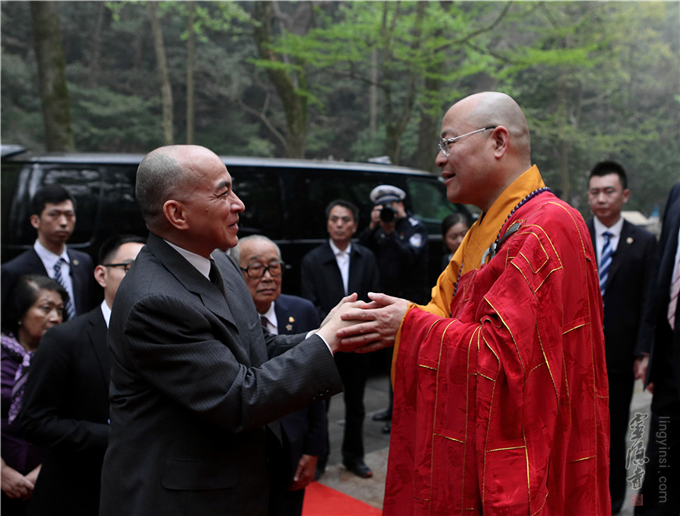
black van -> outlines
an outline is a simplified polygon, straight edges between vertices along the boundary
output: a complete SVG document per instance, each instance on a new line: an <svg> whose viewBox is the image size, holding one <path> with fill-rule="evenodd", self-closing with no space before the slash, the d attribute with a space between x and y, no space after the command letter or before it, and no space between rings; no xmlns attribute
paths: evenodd
<svg viewBox="0 0 680 516"><path fill-rule="evenodd" d="M439 222L447 215L456 211L467 211L466 206L449 204L443 183L434 174L402 167L367 163L257 158L221 157L235 181L234 189L247 207L240 220L240 235L259 233L271 238L280 245L284 261L289 265L283 284L283 291L292 294L299 294L300 273L299 268L304 255L328 237L324 211L329 201L339 198L351 201L360 208L359 233L368 225L372 206L368 193L379 184L393 184L407 192L406 208L427 225L430 236L430 255L429 277L433 285L440 272L442 247ZM6 262L34 244L35 232L29 221L29 201L37 190L44 185L58 183L70 190L77 202L77 221L75 231L69 241L69 246L85 251L95 257L100 244L112 234L133 233L146 236L148 232L135 202L134 191L136 169L143 156L128 154L47 154L33 155L18 146L2 145L2 262Z"/></svg>

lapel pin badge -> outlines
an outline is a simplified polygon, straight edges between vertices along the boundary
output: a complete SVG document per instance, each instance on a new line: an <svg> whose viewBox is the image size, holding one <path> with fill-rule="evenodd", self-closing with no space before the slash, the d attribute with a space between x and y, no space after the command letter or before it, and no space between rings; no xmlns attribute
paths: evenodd
<svg viewBox="0 0 680 516"><path fill-rule="evenodd" d="M75 266L78 266L79 265L79 261L77 259L73 259L75 260L72 260L72 264Z"/></svg>
<svg viewBox="0 0 680 516"><path fill-rule="evenodd" d="M633 239L632 237L628 237L626 241L628 243L626 244L631 244L633 243Z"/></svg>

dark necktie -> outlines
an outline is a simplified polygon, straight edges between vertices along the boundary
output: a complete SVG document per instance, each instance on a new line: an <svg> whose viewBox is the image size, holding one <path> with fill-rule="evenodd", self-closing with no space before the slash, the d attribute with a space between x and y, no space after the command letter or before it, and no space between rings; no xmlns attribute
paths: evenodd
<svg viewBox="0 0 680 516"><path fill-rule="evenodd" d="M605 292L605 288L609 273L609 271L612 260L613 251L610 240L614 235L608 231L603 233L604 243L601 256L599 271L599 277L601 292L603 296Z"/></svg>
<svg viewBox="0 0 680 516"><path fill-rule="evenodd" d="M209 278L212 283L216 286L222 295L226 300L226 295L222 278L219 270L214 260L210 259L211 265L209 274Z"/></svg>
<svg viewBox="0 0 680 516"><path fill-rule="evenodd" d="M62 264L66 262L64 258L60 258L54 265L54 278L64 289L68 291L66 287L65 281L62 275L61 270ZM69 294L69 299L65 306L66 311L68 315L68 319L71 320L75 317L76 314L73 302Z"/></svg>

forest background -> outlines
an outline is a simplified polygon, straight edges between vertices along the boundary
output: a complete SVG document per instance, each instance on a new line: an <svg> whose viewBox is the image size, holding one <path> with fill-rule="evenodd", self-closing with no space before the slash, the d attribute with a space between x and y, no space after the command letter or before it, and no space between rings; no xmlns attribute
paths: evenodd
<svg viewBox="0 0 680 516"><path fill-rule="evenodd" d="M632 195L628 207L649 215L655 205L663 207L670 188L680 177L680 2L347 2L1 2L2 48L1 135L3 143L19 144L36 151L64 150L144 153L166 143L198 143L224 155L364 161L383 154L396 164L433 171L442 115L453 102L477 91L496 90L511 94L525 111L532 133L532 157L550 187L587 216L587 173L596 161L615 159L627 168Z"/></svg>

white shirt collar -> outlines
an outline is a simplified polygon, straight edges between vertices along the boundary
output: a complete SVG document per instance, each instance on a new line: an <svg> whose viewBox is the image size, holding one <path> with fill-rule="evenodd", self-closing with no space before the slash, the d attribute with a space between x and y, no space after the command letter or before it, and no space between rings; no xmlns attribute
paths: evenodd
<svg viewBox="0 0 680 516"><path fill-rule="evenodd" d="M329 243L331 248L333 252L336 256L339 254L346 253L348 256L351 252L351 245L352 247L351 241L348 245L347 248L343 251L338 248L331 239L329 239Z"/></svg>
<svg viewBox="0 0 680 516"><path fill-rule="evenodd" d="M595 215L594 219L594 226L596 235L601 237L604 232L608 231L618 240L621 233L624 220L623 217L619 217L618 221L610 227L605 226Z"/></svg>
<svg viewBox="0 0 680 516"><path fill-rule="evenodd" d="M36 238L34 245L34 249L37 254L43 263L47 270L52 270L59 259L64 259L70 266L70 260L68 255L66 246L65 245L61 255L57 255L43 246Z"/></svg>
<svg viewBox="0 0 680 516"><path fill-rule="evenodd" d="M108 306L106 302L106 300L104 300L100 306L101 306L102 314L104 318L107 328L109 327L111 315L111 310Z"/></svg>
<svg viewBox="0 0 680 516"><path fill-rule="evenodd" d="M267 320L267 329L273 334L278 334L278 326L277 319L275 311L275 301L270 304L269 309L265 313L260 315L264 316Z"/></svg>
<svg viewBox="0 0 680 516"><path fill-rule="evenodd" d="M181 255L202 274L205 278L209 280L209 276L211 265L210 260L192 252L186 250L164 239L165 242L177 251Z"/></svg>

